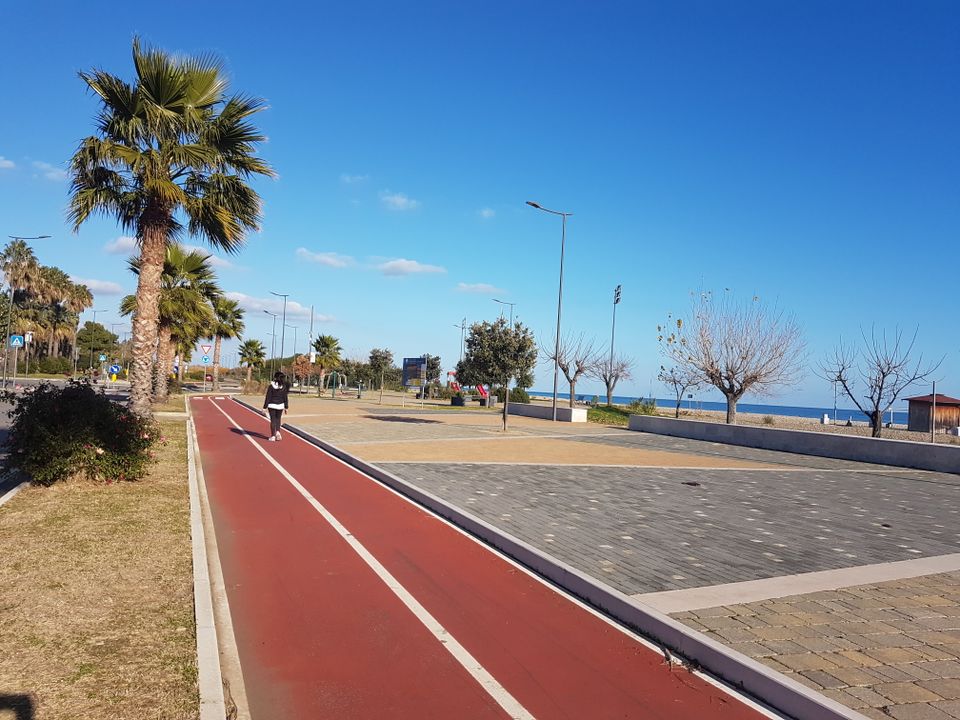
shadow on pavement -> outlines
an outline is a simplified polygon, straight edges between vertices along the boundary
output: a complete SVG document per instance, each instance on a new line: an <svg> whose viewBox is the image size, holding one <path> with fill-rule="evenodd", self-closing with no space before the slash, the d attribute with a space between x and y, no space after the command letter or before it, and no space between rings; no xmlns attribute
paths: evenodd
<svg viewBox="0 0 960 720"><path fill-rule="evenodd" d="M386 422L397 422L417 424L440 424L440 421L420 418L403 417L394 415L388 416L366 415L364 419L368 419Z"/></svg>
<svg viewBox="0 0 960 720"><path fill-rule="evenodd" d="M230 432L240 435L245 436L249 436L258 438L263 439L269 439L268 435L258 432L254 431L250 431L234 428L230 428Z"/></svg>

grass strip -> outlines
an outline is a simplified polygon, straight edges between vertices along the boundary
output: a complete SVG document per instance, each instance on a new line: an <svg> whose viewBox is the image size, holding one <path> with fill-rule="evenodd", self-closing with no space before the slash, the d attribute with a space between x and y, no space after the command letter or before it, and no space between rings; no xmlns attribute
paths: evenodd
<svg viewBox="0 0 960 720"><path fill-rule="evenodd" d="M0 657L0 686L5 694L31 697L38 720L51 718L192 720L198 716L185 425L184 421L161 421L167 444L157 447L158 462L144 481L106 485L75 481L44 488L28 487L0 510L0 635L4 645Z"/></svg>
<svg viewBox="0 0 960 720"><path fill-rule="evenodd" d="M591 422L600 424L624 426L628 425L631 412L625 408L614 406L600 406L588 408L587 415L588 422Z"/></svg>

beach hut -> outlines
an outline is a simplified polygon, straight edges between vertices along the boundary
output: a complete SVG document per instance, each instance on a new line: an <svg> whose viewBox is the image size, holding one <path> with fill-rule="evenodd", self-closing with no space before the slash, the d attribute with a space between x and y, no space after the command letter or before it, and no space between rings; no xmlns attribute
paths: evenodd
<svg viewBox="0 0 960 720"><path fill-rule="evenodd" d="M914 431L929 432L931 425L931 415L934 405L934 396L929 394L922 396L907 398L908 406L908 429ZM937 392L936 396L935 423L935 429L939 431L960 426L960 400Z"/></svg>

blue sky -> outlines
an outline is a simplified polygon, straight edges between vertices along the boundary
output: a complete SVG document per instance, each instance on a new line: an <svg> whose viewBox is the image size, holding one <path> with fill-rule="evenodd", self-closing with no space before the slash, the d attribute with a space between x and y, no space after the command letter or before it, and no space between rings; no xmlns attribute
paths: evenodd
<svg viewBox="0 0 960 720"><path fill-rule="evenodd" d="M293 9L240 2L127 5L122 13L70 3L18 4L7 10L5 108L0 115L0 235L53 235L34 244L39 259L93 283L99 322L118 322L118 293L134 289L119 228L107 218L90 221L74 234L65 222L67 161L80 138L92 132L96 106L76 72L97 67L130 78L132 36L172 51L221 56L235 90L265 97L271 107L258 118L270 141L261 148L280 178L256 183L265 201L263 228L240 254L220 262L221 284L249 307L247 336L269 341L271 290L291 294L288 318L304 350L311 304L315 309L314 331L336 335L350 356L365 356L371 347L391 347L396 357L436 353L450 369L459 356L459 322L494 318L501 310L492 297L515 303L518 317L546 341L555 323L560 221L523 205L527 199L569 212L563 327L609 345L612 289L624 285L617 320L617 349L636 360L635 378L617 393L668 395L657 383L656 323L689 307L690 292L702 288L759 296L795 313L806 334L811 366L841 338L858 339L861 327L919 329L917 346L927 358L945 358L937 375L945 392L960 395L960 346L956 273L960 256L960 7L953 2L876 3L848 2L604 3L320 3ZM770 399L782 404L831 405L832 389L810 372L801 384ZM535 387L550 387L553 367L541 367ZM577 393L593 394L600 386L586 381Z"/></svg>

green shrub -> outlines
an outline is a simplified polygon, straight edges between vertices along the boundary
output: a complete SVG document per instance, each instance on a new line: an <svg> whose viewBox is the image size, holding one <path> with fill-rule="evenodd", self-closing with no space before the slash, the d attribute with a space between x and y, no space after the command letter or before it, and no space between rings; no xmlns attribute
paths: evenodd
<svg viewBox="0 0 960 720"><path fill-rule="evenodd" d="M630 403L627 408L630 414L651 415L657 415L656 402L654 398L646 399L640 398Z"/></svg>
<svg viewBox="0 0 960 720"><path fill-rule="evenodd" d="M146 473L153 457L152 445L159 439L158 429L153 423L129 412L127 408L112 401L84 380L74 380L60 387L45 382L19 393L5 392L1 399L14 405L9 414L12 420L8 442L9 455L5 463L7 469L15 467L27 473L35 484L47 486L75 477L105 482L141 479Z"/></svg>
<svg viewBox="0 0 960 720"><path fill-rule="evenodd" d="M528 392L523 388L516 387L510 390L510 403L530 403L530 398Z"/></svg>
<svg viewBox="0 0 960 720"><path fill-rule="evenodd" d="M45 357L37 361L34 367L35 372L46 374L63 374L72 372L72 364L70 359L65 357Z"/></svg>

